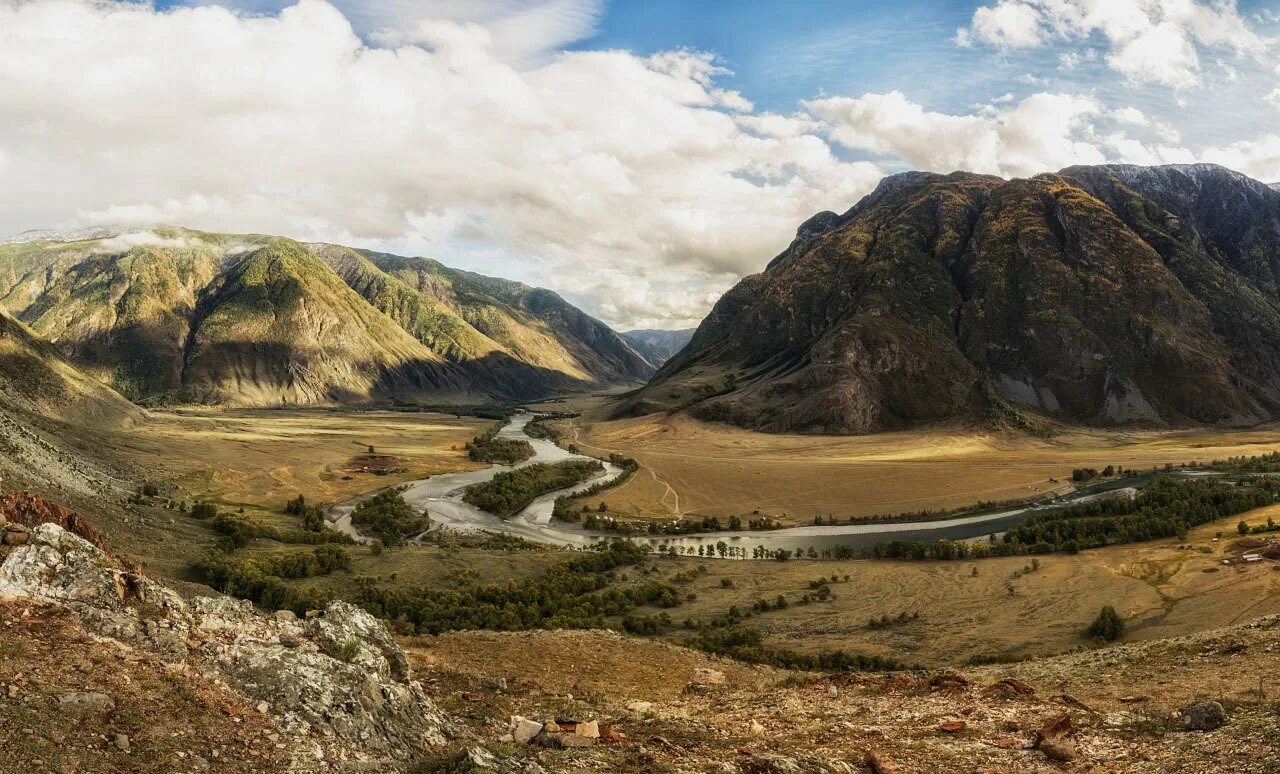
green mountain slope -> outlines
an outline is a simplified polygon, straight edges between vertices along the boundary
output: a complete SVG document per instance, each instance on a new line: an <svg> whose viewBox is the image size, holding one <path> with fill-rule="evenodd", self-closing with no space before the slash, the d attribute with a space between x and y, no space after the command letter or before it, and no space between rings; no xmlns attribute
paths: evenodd
<svg viewBox="0 0 1280 774"><path fill-rule="evenodd" d="M795 241L763 273L746 278L722 298L688 344L625 408L633 412L687 406L697 415L770 431L863 433L956 417L1006 416L1010 405L1065 420L1095 423L1257 423L1280 407L1280 193L1220 167L1124 167L1071 168L1055 175L1010 181L967 173L894 175L844 215L823 212L802 226Z"/></svg>
<svg viewBox="0 0 1280 774"><path fill-rule="evenodd" d="M0 245L0 305L58 348L73 363L132 399L149 403L201 403L265 405L398 400L431 402L539 397L555 391L642 380L652 371L616 334L549 293L526 288L527 294L552 296L567 310L551 314L528 308L520 298L469 290L487 282L503 288L504 282L448 270L432 261L369 255L331 245L307 245L274 236L210 234L180 229L162 228L87 239L40 235L30 240ZM463 284L468 291L436 294L432 283ZM389 272L374 261L404 263Z"/></svg>

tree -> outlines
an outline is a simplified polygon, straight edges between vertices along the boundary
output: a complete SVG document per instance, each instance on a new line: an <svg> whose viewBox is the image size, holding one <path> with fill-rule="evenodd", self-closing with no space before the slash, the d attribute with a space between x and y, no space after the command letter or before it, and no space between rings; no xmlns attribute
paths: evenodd
<svg viewBox="0 0 1280 774"><path fill-rule="evenodd" d="M1101 610L1086 632L1092 637L1110 642L1115 640L1122 636L1126 627L1123 620L1111 605L1106 605Z"/></svg>
<svg viewBox="0 0 1280 774"><path fill-rule="evenodd" d="M1237 530L1240 535L1247 535L1249 532L1249 525L1242 519L1237 526Z"/></svg>

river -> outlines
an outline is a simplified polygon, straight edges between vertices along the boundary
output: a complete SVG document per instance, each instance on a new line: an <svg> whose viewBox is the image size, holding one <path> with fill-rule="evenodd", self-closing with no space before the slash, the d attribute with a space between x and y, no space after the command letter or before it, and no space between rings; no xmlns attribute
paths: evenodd
<svg viewBox="0 0 1280 774"><path fill-rule="evenodd" d="M722 542L751 558L758 547L770 552L782 549L799 554L812 547L819 553L842 546L851 549L854 557L875 543L896 540L933 542L941 539L968 540L1001 533L1025 520L1032 513L1104 496L1112 490L1123 489L1127 493L1147 475L1128 480L1113 481L1055 499L1048 503L927 521L806 526L758 531L732 531L675 536L632 535L627 538L656 550L661 546L683 553L712 549ZM582 548L619 536L614 533L587 531L576 525L551 520L555 499L619 478L625 471L605 461L603 471L576 486L541 495L517 515L504 519L462 502L465 487L489 480L498 473L533 464L595 459L564 450L553 442L528 436L523 430L536 415L520 412L498 433L499 438L529 441L535 456L516 465L494 465L486 469L439 475L405 484L404 498L416 511L425 511L434 528L463 532L494 532L568 548ZM349 522L355 503L331 507L328 514L332 527L366 543Z"/></svg>

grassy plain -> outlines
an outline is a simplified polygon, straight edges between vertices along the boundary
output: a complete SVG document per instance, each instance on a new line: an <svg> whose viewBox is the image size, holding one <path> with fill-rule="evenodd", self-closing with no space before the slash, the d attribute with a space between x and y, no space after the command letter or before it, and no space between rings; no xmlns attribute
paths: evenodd
<svg viewBox="0 0 1280 774"><path fill-rule="evenodd" d="M264 506L276 508L300 493L313 502L337 502L384 485L427 477L441 472L476 469L485 465L469 462L463 446L492 423L486 420L438 414L387 412L342 412L318 410L232 410L194 409L152 413L152 420L115 438L120 453L160 480L178 485L187 498L204 498L235 506ZM371 472L381 465L395 470L386 476ZM369 459L368 447L373 446L375 459Z"/></svg>
<svg viewBox="0 0 1280 774"><path fill-rule="evenodd" d="M1280 612L1280 565L1266 560L1249 565L1221 565L1235 539L1238 517L1192 530L1186 543L1163 541L1109 547L1073 555L1055 554L1039 557L1039 570L1027 572L1030 556L951 562L868 561L701 561L708 571L680 588L698 597L672 612L673 618L703 620L726 612L731 605L748 612L757 599L774 602L780 593L788 598L789 607L752 616L747 623L763 632L770 644L808 653L841 648L928 665L963 665L975 660L1017 659L1065 652L1089 644L1082 633L1103 605L1112 604L1128 623L1127 642L1182 635ZM808 582L835 574L840 580L830 585L833 601L796 604L810 589ZM904 612L919 614L919 619L881 629L869 628L868 619ZM1280 519L1280 506L1244 514L1249 523L1263 523L1269 514ZM682 569L695 560L680 560Z"/></svg>
<svg viewBox="0 0 1280 774"><path fill-rule="evenodd" d="M669 519L679 516L743 516L758 511L790 524L810 524L814 516L861 517L967 506L976 502L1030 498L1064 487L1074 468L1113 465L1145 470L1152 466L1280 450L1280 424L1247 430L1136 431L1065 428L1048 438L1015 433L999 433L957 425L867 436L772 435L665 414L608 421L598 403L584 407L584 417L560 424L585 453L603 456L616 451L636 458L642 466L636 477L604 496L615 514L640 519Z"/></svg>

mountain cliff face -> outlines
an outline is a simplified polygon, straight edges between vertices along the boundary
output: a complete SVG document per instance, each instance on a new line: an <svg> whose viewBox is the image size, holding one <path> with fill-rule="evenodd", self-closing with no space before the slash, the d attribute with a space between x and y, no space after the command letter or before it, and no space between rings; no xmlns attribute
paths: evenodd
<svg viewBox="0 0 1280 774"><path fill-rule="evenodd" d="M1069 421L1109 424L1203 422L1248 425L1270 417L1280 403L1280 192L1219 166L1075 167L1021 181L978 175L908 173L891 177L845 214L822 213L802 225L795 241L760 274L745 278L721 299L690 341L626 407L633 412L688 406L695 415L768 431L863 433L958 417L1000 414L1015 406Z"/></svg>
<svg viewBox="0 0 1280 774"><path fill-rule="evenodd" d="M686 346L696 329L668 330L650 330L640 329L621 333L623 338L652 365L659 367Z"/></svg>
<svg viewBox="0 0 1280 774"><path fill-rule="evenodd" d="M450 270L433 261L365 253L331 245L307 245L277 237L214 234L164 228L115 234L33 235L0 246L0 305L58 348L72 363L132 399L151 403L206 403L248 405L305 404L395 399L435 401L533 398L555 391L643 380L653 369L613 332L548 291Z"/></svg>

